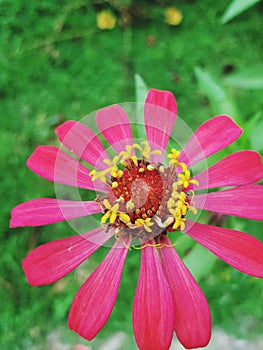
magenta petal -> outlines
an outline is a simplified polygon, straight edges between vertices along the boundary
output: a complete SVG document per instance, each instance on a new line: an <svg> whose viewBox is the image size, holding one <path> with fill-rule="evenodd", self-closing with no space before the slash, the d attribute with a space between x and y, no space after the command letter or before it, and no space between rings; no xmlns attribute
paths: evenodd
<svg viewBox="0 0 263 350"><path fill-rule="evenodd" d="M101 211L100 206L95 201L77 202L72 201L68 200L61 200L50 198L38 198L21 204L12 209L10 227L31 226L40 226L71 219L93 214Z"/></svg>
<svg viewBox="0 0 263 350"><path fill-rule="evenodd" d="M94 338L107 321L111 313L115 303L118 291L123 268L127 252L128 249L120 242L117 241L106 257L93 273L89 277L76 294L70 309L68 321L70 329L71 329L86 339L90 340Z"/></svg>
<svg viewBox="0 0 263 350"><path fill-rule="evenodd" d="M199 189L213 188L218 187L242 185L257 182L263 178L263 166L262 161L260 156L257 152L251 151L240 151L229 155L224 158L203 172L193 177L199 182L199 186L196 187L197 191Z"/></svg>
<svg viewBox="0 0 263 350"><path fill-rule="evenodd" d="M131 131L130 124L128 117L124 109L118 105L111 105L113 106L106 107L98 111L96 117L98 127L103 135L116 152L118 153L125 150L125 146L133 144Z"/></svg>
<svg viewBox="0 0 263 350"><path fill-rule="evenodd" d="M206 346L210 340L211 334L211 317L209 307L205 296L195 280L173 247L164 246L160 251L162 259L162 265L169 285L173 300L174 308L174 327L178 338L183 345L185 347L189 349ZM171 245L170 239L166 238L166 244Z"/></svg>
<svg viewBox="0 0 263 350"><path fill-rule="evenodd" d="M151 89L148 93L145 103L144 112L144 117L146 133L147 139L152 147L165 151L171 133L176 119L177 107L175 99L172 93L168 91L163 91ZM155 155L153 160L157 161L158 156Z"/></svg>
<svg viewBox="0 0 263 350"><path fill-rule="evenodd" d="M140 273L134 301L132 316L135 338L138 345L139 349L145 350L149 349L154 350L165 350L169 349L171 343L174 325L173 304L167 281L164 274L156 248L154 248L147 246L142 251Z"/></svg>
<svg viewBox="0 0 263 350"><path fill-rule="evenodd" d="M29 158L27 161L27 165L31 171L35 172L38 175L50 181L91 190L94 190L94 183L89 175L89 170L62 150L52 146L39 146ZM98 180L96 183L96 189L102 192L107 192L107 186Z"/></svg>
<svg viewBox="0 0 263 350"><path fill-rule="evenodd" d="M215 212L223 214L237 216L254 220L263 220L263 185L246 185L226 190L219 191L206 194L196 194L194 198L194 203L197 208Z"/></svg>
<svg viewBox="0 0 263 350"><path fill-rule="evenodd" d="M103 163L103 159L108 157L105 152L104 148L97 137L91 129L85 125L81 123L73 121L68 121L60 125L56 130L59 139L67 149L76 154L80 158L87 162L98 169L102 169L107 166ZM102 157L103 153L105 155Z"/></svg>
<svg viewBox="0 0 263 350"><path fill-rule="evenodd" d="M204 123L198 128L190 139L184 147L181 153L180 157L180 161L185 162L188 167L223 149L235 141L241 134L242 130L230 117L226 116L218 116L209 120ZM201 148L202 152L199 152Z"/></svg>
<svg viewBox="0 0 263 350"><path fill-rule="evenodd" d="M80 235L53 241L40 246L35 249L27 255L22 264L28 281L31 285L38 286L52 283L63 277L74 269L84 261L109 239L111 235L107 234L101 227L87 233Z"/></svg>
<svg viewBox="0 0 263 350"><path fill-rule="evenodd" d="M239 231L197 223L189 222L189 220L184 231L192 238L205 247L218 257L241 272L258 277L263 277L263 243L257 239L245 233Z"/></svg>

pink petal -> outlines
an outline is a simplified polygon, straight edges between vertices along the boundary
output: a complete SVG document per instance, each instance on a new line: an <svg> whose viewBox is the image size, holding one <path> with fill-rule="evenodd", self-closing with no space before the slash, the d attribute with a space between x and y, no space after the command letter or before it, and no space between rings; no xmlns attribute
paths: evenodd
<svg viewBox="0 0 263 350"><path fill-rule="evenodd" d="M81 123L73 121L68 121L60 125L56 130L56 132L60 141L62 142L64 146L79 157L93 166L99 169L103 169L107 166L103 162L103 158L108 158L102 145L99 140L91 129L85 125Z"/></svg>
<svg viewBox="0 0 263 350"><path fill-rule="evenodd" d="M195 280L173 247L164 246L160 251L162 259L162 265L169 285L173 300L175 320L174 327L178 338L183 345L185 347L189 349L206 346L209 342L211 335L211 317L209 307L205 296ZM170 239L166 238L165 244L171 245Z"/></svg>
<svg viewBox="0 0 263 350"><path fill-rule="evenodd" d="M241 134L242 130L230 117L226 116L218 116L209 120L201 125L196 131L184 147L180 156L180 161L184 162L189 167L226 147L235 141Z"/></svg>
<svg viewBox="0 0 263 350"><path fill-rule="evenodd" d="M120 242L116 241L113 247L103 261L89 277L79 290L74 299L70 310L68 322L71 329L86 339L90 340L94 338L107 321L111 313L115 303L118 291L123 268L127 252L128 249Z"/></svg>
<svg viewBox="0 0 263 350"><path fill-rule="evenodd" d="M97 180L95 184L89 175L89 170L77 161L71 157L63 151L55 147L51 146L39 146L29 158L27 161L27 167L38 175L50 181L91 190L94 190L94 186L96 186L96 190L103 192L107 192L107 186L101 182Z"/></svg>
<svg viewBox="0 0 263 350"><path fill-rule="evenodd" d="M196 190L201 189L228 186L234 186L247 184L256 182L262 179L263 175L263 166L262 161L260 156L257 152L249 151L239 151L241 152L236 152L227 156L203 172L193 177L199 182L199 186L196 186Z"/></svg>
<svg viewBox="0 0 263 350"><path fill-rule="evenodd" d="M257 239L243 232L233 230L225 228L218 227L197 223L188 222L185 231L189 236L208 249L218 257L241 272L258 277L263 277L263 243Z"/></svg>
<svg viewBox="0 0 263 350"><path fill-rule="evenodd" d="M83 216L89 215L100 212L101 210L99 206L96 202L92 201L80 202L76 202L68 200L61 200L50 198L38 198L21 204L12 209L10 227L33 226L38 226L50 224Z"/></svg>
<svg viewBox="0 0 263 350"><path fill-rule="evenodd" d="M223 214L231 215L256 220L263 220L263 186L259 185L248 185L246 186L241 186L239 187L206 194L196 194L194 198L194 203L197 208L215 212Z"/></svg>
<svg viewBox="0 0 263 350"><path fill-rule="evenodd" d="M96 117L98 127L102 133L105 138L117 153L122 152L120 151L125 151L125 146L133 144L131 131L130 124L128 117L124 109L118 105L111 105L113 106L106 107L98 111Z"/></svg>
<svg viewBox="0 0 263 350"><path fill-rule="evenodd" d="M139 349L166 350L170 348L172 337L174 324L173 305L172 299L166 279L164 275L158 254L156 249L148 246L142 250L140 273L137 287L135 295L132 315L135 338L138 345Z"/></svg>
<svg viewBox="0 0 263 350"><path fill-rule="evenodd" d="M177 107L175 99L172 93L168 91L163 91L152 89L150 89L147 96L145 103L144 112L144 117L147 140L149 141L150 145L153 149L159 149L165 151L171 133L175 122L177 111ZM153 161L162 160L162 157L155 155Z"/></svg>
<svg viewBox="0 0 263 350"><path fill-rule="evenodd" d="M74 269L84 261L109 239L110 235L104 231L102 227L101 227L87 233L80 235L53 241L40 246L35 249L27 255L22 264L28 281L31 285L38 286L53 283L66 275Z"/></svg>

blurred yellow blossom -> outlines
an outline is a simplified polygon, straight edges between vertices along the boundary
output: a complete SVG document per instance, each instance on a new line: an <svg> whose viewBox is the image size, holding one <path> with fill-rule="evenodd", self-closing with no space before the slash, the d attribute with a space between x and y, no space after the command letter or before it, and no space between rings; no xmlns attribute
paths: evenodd
<svg viewBox="0 0 263 350"><path fill-rule="evenodd" d="M97 14L97 26L99 29L106 30L104 29L109 30L114 28L116 24L116 17L109 11L104 10Z"/></svg>
<svg viewBox="0 0 263 350"><path fill-rule="evenodd" d="M181 22L183 18L181 11L173 7L169 7L165 9L165 17L166 23L168 23L170 25L179 25Z"/></svg>

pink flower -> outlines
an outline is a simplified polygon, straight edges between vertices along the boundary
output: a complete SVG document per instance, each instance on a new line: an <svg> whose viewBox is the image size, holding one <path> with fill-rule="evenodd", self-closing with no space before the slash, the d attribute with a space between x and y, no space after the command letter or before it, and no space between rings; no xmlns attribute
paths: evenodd
<svg viewBox="0 0 263 350"><path fill-rule="evenodd" d="M135 337L139 348L143 350L169 350L174 330L182 344L187 348L203 347L208 344L211 332L211 318L208 304L204 295L191 274L178 255L170 239L175 240L178 230L183 231L214 254L243 273L263 278L263 243L244 232L202 224L196 222L198 211L203 210L257 220L263 220L263 186L254 183L263 178L263 165L258 153L251 151L242 151L230 154L209 168L200 170L200 165L206 158L228 146L238 138L243 130L227 116L217 116L202 124L184 145L181 152L176 149L175 134L177 143L184 143L185 136L177 114L176 101L170 92L151 89L148 94L144 108L144 128L142 124L132 136L133 127L123 107L115 105L99 110L96 115L96 124L89 118L95 133L89 126L70 120L56 130L59 139L67 149L83 161L80 162L61 149L49 146L39 146L27 161L28 167L43 178L61 184L98 192L98 196L92 201L46 198L35 199L17 206L12 210L11 227L26 226L37 226L84 217L92 219L88 223L94 224L95 220L92 214L101 213L101 221L90 231L48 243L33 250L22 262L28 282L32 285L42 285L55 282L77 267L102 245L113 237L114 243L107 256L82 286L74 298L69 314L69 327L87 340L93 339L107 321L112 311L117 295L126 255L132 245L136 243L141 244L141 262L139 278L134 300L132 316ZM106 146L106 140L110 146L106 151L102 143ZM145 132L144 140L138 137Z"/></svg>

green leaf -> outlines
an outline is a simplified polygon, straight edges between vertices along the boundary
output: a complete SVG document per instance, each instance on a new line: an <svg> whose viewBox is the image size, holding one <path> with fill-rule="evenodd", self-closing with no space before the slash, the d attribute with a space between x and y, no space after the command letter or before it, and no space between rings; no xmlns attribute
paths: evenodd
<svg viewBox="0 0 263 350"><path fill-rule="evenodd" d="M235 104L222 86L207 72L203 70L199 67L195 67L194 71L197 79L198 85L200 89L208 98L212 108L214 114L227 114L237 121L238 119L238 113Z"/></svg>
<svg viewBox="0 0 263 350"><path fill-rule="evenodd" d="M142 78L139 74L135 74L135 88L136 98L136 102L139 102L144 103L144 101L145 101L148 89L146 84Z"/></svg>
<svg viewBox="0 0 263 350"><path fill-rule="evenodd" d="M261 112L261 117L259 122L254 124L250 131L250 137L251 145L254 150L259 151L263 150L263 137L262 139L263 131L263 125L262 114Z"/></svg>
<svg viewBox="0 0 263 350"><path fill-rule="evenodd" d="M206 275L213 267L216 260L216 257L206 249L200 245L196 245L192 250L183 260L186 265L193 275L197 280Z"/></svg>
<svg viewBox="0 0 263 350"><path fill-rule="evenodd" d="M229 5L221 19L221 23L224 24L228 22L240 14L260 1L261 0L233 0L231 4Z"/></svg>
<svg viewBox="0 0 263 350"><path fill-rule="evenodd" d="M263 89L263 65L261 66L254 67L252 68L246 69L237 73L229 74L223 81L226 86L234 87L244 89Z"/></svg>

